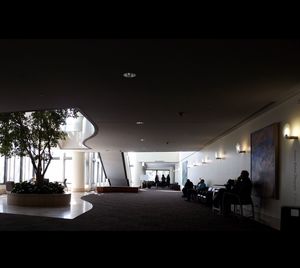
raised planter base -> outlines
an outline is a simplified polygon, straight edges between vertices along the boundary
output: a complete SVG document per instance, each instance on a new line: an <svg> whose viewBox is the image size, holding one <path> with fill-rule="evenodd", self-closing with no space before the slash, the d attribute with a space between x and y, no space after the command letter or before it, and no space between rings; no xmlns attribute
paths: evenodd
<svg viewBox="0 0 300 268"><path fill-rule="evenodd" d="M138 191L138 187L121 186L117 187L110 186L107 186L103 187L97 187L97 192L100 193L117 192L132 192L137 193Z"/></svg>
<svg viewBox="0 0 300 268"><path fill-rule="evenodd" d="M69 206L70 204L71 198L71 194L65 194L67 193L61 194L28 194L12 193L8 193L7 196L7 204L9 205L24 206L45 207L54 207Z"/></svg>

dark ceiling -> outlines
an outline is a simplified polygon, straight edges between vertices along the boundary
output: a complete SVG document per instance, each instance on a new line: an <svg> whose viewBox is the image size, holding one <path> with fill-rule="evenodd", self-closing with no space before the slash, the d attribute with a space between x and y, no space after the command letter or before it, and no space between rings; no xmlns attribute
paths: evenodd
<svg viewBox="0 0 300 268"><path fill-rule="evenodd" d="M149 151L184 151L197 150L263 108L282 100L298 91L300 79L300 40L250 39L142 39L0 39L0 112L65 107L78 107L97 126L98 134L85 143L94 150ZM137 76L133 79L126 79L121 75L125 72L134 72ZM136 125L136 121L145 121L144 125Z"/></svg>

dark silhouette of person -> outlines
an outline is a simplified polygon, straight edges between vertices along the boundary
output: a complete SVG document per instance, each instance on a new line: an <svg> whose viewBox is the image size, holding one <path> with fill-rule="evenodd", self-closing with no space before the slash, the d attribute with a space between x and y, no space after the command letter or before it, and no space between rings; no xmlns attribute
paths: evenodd
<svg viewBox="0 0 300 268"><path fill-rule="evenodd" d="M188 189L187 194L187 201L190 201L192 195L196 196L199 193L204 190L206 190L206 185L204 179L199 178L201 179L200 180L198 184L197 184L195 188L193 187L192 189Z"/></svg>
<svg viewBox="0 0 300 268"><path fill-rule="evenodd" d="M166 179L163 173L161 180L162 180L162 186L164 187L166 184Z"/></svg>
<svg viewBox="0 0 300 268"><path fill-rule="evenodd" d="M223 212L224 214L228 214L230 212L231 208L231 204L239 201L242 203L246 203L250 202L251 199L252 183L251 179L249 177L249 172L245 170L243 170L238 178L231 191L228 192L232 194L229 194L224 196L223 203Z"/></svg>
<svg viewBox="0 0 300 268"><path fill-rule="evenodd" d="M225 186L227 188L223 189L220 189L215 198L214 199L214 205L218 207L221 206L221 210L223 214L228 214L230 211L230 207L231 203L236 202L237 202L237 196L240 198L241 202L247 202L251 197L252 186L252 182L250 178L249 177L249 172L245 170L242 170L241 174L236 181L230 179ZM229 193L227 194L224 196L225 193Z"/></svg>
<svg viewBox="0 0 300 268"><path fill-rule="evenodd" d="M170 184L170 175L168 173L166 180L166 184L169 188Z"/></svg>
<svg viewBox="0 0 300 268"><path fill-rule="evenodd" d="M239 195L241 199L245 199L251 196L252 186L252 182L250 178L249 177L249 172L245 170L243 170L238 178L236 183L232 190L233 192L238 194Z"/></svg>
<svg viewBox="0 0 300 268"><path fill-rule="evenodd" d="M188 178L185 184L183 190L182 188L183 196L181 197L187 197L188 191L191 189L193 189L193 184Z"/></svg>
<svg viewBox="0 0 300 268"><path fill-rule="evenodd" d="M155 179L155 183L157 188L159 185L159 177L156 173Z"/></svg>

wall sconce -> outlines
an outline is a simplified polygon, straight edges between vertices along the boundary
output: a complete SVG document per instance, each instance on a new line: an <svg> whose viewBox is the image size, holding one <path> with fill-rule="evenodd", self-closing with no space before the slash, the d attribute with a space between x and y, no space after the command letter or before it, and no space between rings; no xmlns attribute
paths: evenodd
<svg viewBox="0 0 300 268"><path fill-rule="evenodd" d="M225 158L223 157L222 157L220 153L216 152L215 155L215 159L220 160Z"/></svg>
<svg viewBox="0 0 300 268"><path fill-rule="evenodd" d="M290 135L290 128L289 124L286 124L284 128L284 132L283 135L284 133L284 138L287 139L298 139L298 136L296 136Z"/></svg>
<svg viewBox="0 0 300 268"><path fill-rule="evenodd" d="M237 153L241 153L239 154L243 153L246 153L246 151L241 149L241 147L239 143L236 144L236 149Z"/></svg>
<svg viewBox="0 0 300 268"><path fill-rule="evenodd" d="M207 164L207 161L204 159L202 159L201 163L203 164Z"/></svg>
<svg viewBox="0 0 300 268"><path fill-rule="evenodd" d="M284 137L287 139L298 139L298 136L293 136L285 135Z"/></svg>

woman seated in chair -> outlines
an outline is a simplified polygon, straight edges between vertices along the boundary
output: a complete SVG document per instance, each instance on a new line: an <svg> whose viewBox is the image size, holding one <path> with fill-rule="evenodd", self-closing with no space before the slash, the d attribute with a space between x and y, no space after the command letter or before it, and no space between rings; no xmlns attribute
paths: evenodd
<svg viewBox="0 0 300 268"><path fill-rule="evenodd" d="M196 186L196 190L198 194L202 192L200 191L207 190L207 187L204 179L200 179L200 181Z"/></svg>
<svg viewBox="0 0 300 268"><path fill-rule="evenodd" d="M243 170L233 186L232 189L228 190L225 191L226 195L223 196L223 213L226 214L230 212L231 208L231 204L239 202L244 203L248 203L251 198L252 184L252 183L249 177L249 172L245 170Z"/></svg>

